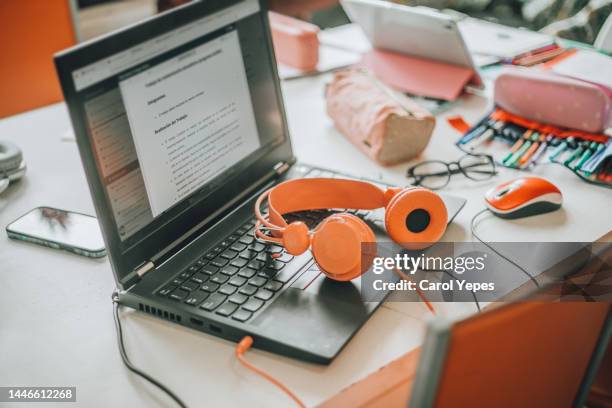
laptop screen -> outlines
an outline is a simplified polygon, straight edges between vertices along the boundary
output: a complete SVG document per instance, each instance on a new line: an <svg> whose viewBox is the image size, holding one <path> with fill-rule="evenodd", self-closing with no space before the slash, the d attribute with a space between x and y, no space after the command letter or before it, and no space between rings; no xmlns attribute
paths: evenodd
<svg viewBox="0 0 612 408"><path fill-rule="evenodd" d="M276 132L256 110L256 100L265 100L265 71L257 72L265 53L257 50L263 43L260 36L252 35L259 19L252 20L259 9L258 1L244 1L76 70L72 74L76 90L83 98L88 128L90 132L98 166L121 240L132 237L160 216L178 210L187 197L212 191L232 172L238 171L258 156L265 147L282 137L282 133Z"/></svg>
<svg viewBox="0 0 612 408"><path fill-rule="evenodd" d="M155 235L157 247L179 236L231 198L231 194L218 192L229 185L237 189L248 184L237 181L256 174L250 169L281 144L288 144L277 78L264 14L257 0L194 3L56 56L56 63L91 186L93 176L97 178L92 189L107 241L113 241L118 250L124 253ZM181 226L173 225L170 231L161 231L182 217Z"/></svg>

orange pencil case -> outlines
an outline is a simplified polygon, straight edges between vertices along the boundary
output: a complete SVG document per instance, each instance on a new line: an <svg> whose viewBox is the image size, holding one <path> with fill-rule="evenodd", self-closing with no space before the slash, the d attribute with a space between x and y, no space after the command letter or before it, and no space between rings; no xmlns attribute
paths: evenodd
<svg viewBox="0 0 612 408"><path fill-rule="evenodd" d="M287 16L273 12L269 12L269 17L275 53L277 60L283 64L305 71L309 71L314 70L318 63L319 57L319 43L318 36L319 28L315 25Z"/></svg>

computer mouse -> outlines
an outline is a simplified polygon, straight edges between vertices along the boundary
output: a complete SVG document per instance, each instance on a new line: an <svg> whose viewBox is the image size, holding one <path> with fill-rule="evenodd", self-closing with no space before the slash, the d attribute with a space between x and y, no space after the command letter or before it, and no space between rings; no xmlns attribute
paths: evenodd
<svg viewBox="0 0 612 408"><path fill-rule="evenodd" d="M554 211L560 208L562 204L562 195L560 190L552 183L542 178L536 177L523 177L504 183L488 191L485 195L485 201L488 209L496 215L503 218L513 219L536 215Z"/></svg>

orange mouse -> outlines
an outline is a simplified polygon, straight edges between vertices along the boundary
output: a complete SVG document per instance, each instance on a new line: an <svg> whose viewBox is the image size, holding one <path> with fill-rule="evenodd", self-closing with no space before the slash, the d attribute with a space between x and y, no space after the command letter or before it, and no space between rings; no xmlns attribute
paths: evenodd
<svg viewBox="0 0 612 408"><path fill-rule="evenodd" d="M489 210L499 217L512 219L525 217L544 213L554 211L560 208L562 204L562 195L559 189L552 183L542 178L534 177L523 177L502 184L488 191L485 195L485 201Z"/></svg>

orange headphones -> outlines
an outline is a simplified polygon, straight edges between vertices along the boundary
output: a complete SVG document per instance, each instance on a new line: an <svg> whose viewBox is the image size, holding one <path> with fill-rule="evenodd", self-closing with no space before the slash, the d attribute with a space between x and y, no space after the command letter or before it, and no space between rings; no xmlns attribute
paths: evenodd
<svg viewBox="0 0 612 408"><path fill-rule="evenodd" d="M313 178L291 180L281 183L261 194L255 205L256 224L255 233L260 240L281 245L292 255L300 255L310 248L314 258L323 273L334 280L349 281L359 276L369 268L371 264L361 265L361 243L376 243L374 232L361 218L349 213L337 213L326 218L312 231L301 220L288 224L282 215L299 211L339 208L371 210L384 207L387 234L394 241L407 249L423 249L438 241L445 231L448 217L445 204L438 194L421 187L407 188L390 188L385 191L368 182L338 179ZM269 220L261 214L261 205L266 198L268 202ZM266 235L262 229L270 230L272 236Z"/></svg>

